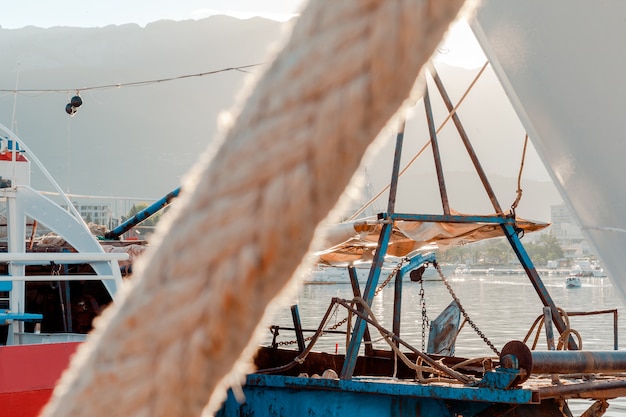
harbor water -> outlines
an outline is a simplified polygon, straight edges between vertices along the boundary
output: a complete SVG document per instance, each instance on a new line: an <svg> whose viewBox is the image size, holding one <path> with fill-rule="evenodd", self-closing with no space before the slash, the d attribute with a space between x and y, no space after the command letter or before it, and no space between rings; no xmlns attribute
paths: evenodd
<svg viewBox="0 0 626 417"><path fill-rule="evenodd" d="M543 306L533 286L525 275L452 275L446 278L470 318L492 344L499 350L508 342L514 340L524 340L536 319L542 314ZM575 316L569 317L570 327L578 332L582 339L582 348L586 350L614 350L614 329L618 334L618 349L623 350L626 346L626 342L619 339L620 335L626 337L626 317L624 304L608 278L581 278L582 286L578 288L565 288L565 275L542 275L542 279L556 305L568 313L617 309L617 326L614 328L614 314ZM452 300L452 295L441 280L427 281L420 283L407 280L403 282L402 301L403 314L400 333L401 338L420 350L422 343L422 326L423 320L422 305L426 305L426 316L432 321ZM312 331L316 330L325 314L333 297L348 299L353 298L351 284L301 284L298 289L297 304L303 328ZM456 345L455 356L467 358L494 357L495 353L467 323L459 334ZM381 325L391 330L394 299L393 281L377 293L372 304L372 309ZM346 336L341 334L326 334L315 343L315 351L333 351L345 353L347 343ZM272 323L285 327L294 327L290 310L286 305L275 313ZM626 398L611 400L605 416L626 416ZM570 400L569 405L576 417L592 404L585 400ZM346 310L341 307L332 314L326 328L338 323L347 316ZM372 339L376 348L388 349L386 342L372 328ZM277 340L285 342L295 338L293 332L282 329ZM546 337L542 330L537 343L537 349L546 350ZM532 344L536 337L534 332L527 343ZM268 332L265 342L270 343L272 336ZM311 336L313 332L306 332L304 337ZM346 330L345 324L336 330Z"/></svg>

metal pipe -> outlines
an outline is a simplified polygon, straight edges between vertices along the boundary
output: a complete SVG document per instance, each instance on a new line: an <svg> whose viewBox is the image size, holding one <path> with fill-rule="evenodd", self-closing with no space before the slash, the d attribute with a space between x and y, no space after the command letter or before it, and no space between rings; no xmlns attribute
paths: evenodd
<svg viewBox="0 0 626 417"><path fill-rule="evenodd" d="M544 316L544 323L548 350L552 351L556 350L555 345L551 309L551 308L546 306L543 308Z"/></svg>
<svg viewBox="0 0 626 417"><path fill-rule="evenodd" d="M443 210L444 214L449 215L450 213L449 202L446 189L438 144L436 130L434 123L431 104L429 94L428 86L426 84L424 91L423 99L430 137L431 146L433 153L440 193Z"/></svg>
<svg viewBox="0 0 626 417"><path fill-rule="evenodd" d="M387 209L387 213L394 213L396 200L401 158L406 124L406 120L403 118L400 124L396 137L396 141L390 186L388 205Z"/></svg>
<svg viewBox="0 0 626 417"><path fill-rule="evenodd" d="M396 270L394 295L393 314L393 318L392 331L396 336L400 337L401 327L402 301L402 285L403 277L398 270ZM399 346L399 344L396 340L396 346Z"/></svg>
<svg viewBox="0 0 626 417"><path fill-rule="evenodd" d="M301 322L297 305L292 305L291 308L292 319L294 324L294 326L298 347L299 352L303 352L305 348L305 342L302 329Z"/></svg>
<svg viewBox="0 0 626 417"><path fill-rule="evenodd" d="M348 270L349 276L353 291L354 298L361 298L361 294L360 287L358 281L358 276L355 267L351 265L352 266L348 266ZM366 325L364 333L364 350L366 356L373 356L373 348L372 341L369 329Z"/></svg>
<svg viewBox="0 0 626 417"><path fill-rule="evenodd" d="M603 314L613 314L613 334L614 350L619 350L618 324L618 309L609 309L607 310L590 311L582 312L567 312L568 317L579 316L583 316Z"/></svg>
<svg viewBox="0 0 626 417"><path fill-rule="evenodd" d="M534 374L546 374L555 373L562 374L593 373L626 372L626 351L532 351L532 367L531 372Z"/></svg>
<svg viewBox="0 0 626 417"><path fill-rule="evenodd" d="M613 311L613 349L617 350L619 349L619 345L617 341L618 340L617 333L617 309Z"/></svg>
<svg viewBox="0 0 626 417"><path fill-rule="evenodd" d="M363 299L368 306L371 306L382 268L384 259L387 251L393 228L393 221L391 217L395 210L395 206L402 150L404 137L404 132L406 123L403 118L396 136L396 141L393 166L391 178L387 213L382 213L378 216L383 219L384 223L380 234L376 251L373 262L363 294ZM360 314L356 320L352 337L347 349L345 360L340 377L342 380L351 379L355 368L359 350L366 326L366 322ZM362 305L358 310L363 312Z"/></svg>
<svg viewBox="0 0 626 417"><path fill-rule="evenodd" d="M129 259L128 253L114 253L96 252L92 253L80 252L35 252L13 253L4 252L0 254L0 263L9 263L15 265L47 265L53 262L65 264L88 263L116 261L124 261Z"/></svg>
<svg viewBox="0 0 626 417"><path fill-rule="evenodd" d="M430 72L444 102L448 111L452 114L452 119L462 140L487 193L497 214L504 214L492 188L473 148L465 130L456 112L452 113L454 108L442 82L434 66L430 66Z"/></svg>
<svg viewBox="0 0 626 417"><path fill-rule="evenodd" d="M178 196L181 188L180 186L159 200L144 209L118 226L105 234L105 239L115 240L133 227L137 225L170 204L172 200Z"/></svg>
<svg viewBox="0 0 626 417"><path fill-rule="evenodd" d="M621 379L620 380L598 381L590 381L578 384L556 385L547 386L538 388L540 400L551 398L558 398L567 396L569 398L585 398L596 399L603 398L608 399L626 396L626 381Z"/></svg>
<svg viewBox="0 0 626 417"><path fill-rule="evenodd" d="M363 299L368 306L371 306L377 284L381 273L384 258L390 240L393 227L393 223L385 222L380 234L377 248L379 248L374 255L373 265L370 271L364 293ZM351 379L355 370L359 350L366 326L366 322L360 314L356 320L352 336L346 352L346 356L340 377L343 380ZM362 305L358 310L363 311Z"/></svg>

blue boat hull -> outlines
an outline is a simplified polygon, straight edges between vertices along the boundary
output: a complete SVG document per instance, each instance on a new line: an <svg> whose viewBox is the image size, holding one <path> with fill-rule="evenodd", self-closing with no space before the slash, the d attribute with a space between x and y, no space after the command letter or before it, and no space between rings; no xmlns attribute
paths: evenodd
<svg viewBox="0 0 626 417"><path fill-rule="evenodd" d="M401 417L470 416L491 415L510 410L509 416L543 415L548 416L561 416L558 402L549 399L538 404L530 389L488 389L475 387L424 385L411 381L400 381L389 378L368 378L348 380L303 378L277 375L252 375L248 376L246 384L243 388L245 402L239 403L233 393L229 391L227 399L217 416L222 417L246 416L269 417L285 416L294 417L300 416L315 417L345 416L374 417L388 416Z"/></svg>

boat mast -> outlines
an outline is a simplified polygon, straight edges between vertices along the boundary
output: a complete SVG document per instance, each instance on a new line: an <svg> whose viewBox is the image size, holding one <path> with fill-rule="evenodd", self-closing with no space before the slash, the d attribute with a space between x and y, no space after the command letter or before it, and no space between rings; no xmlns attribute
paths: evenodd
<svg viewBox="0 0 626 417"><path fill-rule="evenodd" d="M383 224L373 262L364 291L363 298L367 305L371 306L376 287L377 286L393 228L393 220L390 215L394 213L395 207L402 149L403 145L406 122L404 117L400 123L396 139L393 168L391 177L387 213L379 213L379 220L383 220ZM346 356L340 377L342 379L351 379L355 368L361 341L365 332L366 325L366 321L359 315L356 320L354 330L348 347L346 352ZM363 314L364 310L362 306L359 306L359 312Z"/></svg>

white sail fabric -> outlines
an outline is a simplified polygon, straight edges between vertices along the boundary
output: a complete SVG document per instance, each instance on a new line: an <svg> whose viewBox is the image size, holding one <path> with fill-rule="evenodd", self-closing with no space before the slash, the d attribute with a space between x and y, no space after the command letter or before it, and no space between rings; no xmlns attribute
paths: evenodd
<svg viewBox="0 0 626 417"><path fill-rule="evenodd" d="M548 2L539 0L483 0L471 25L474 32L536 149L568 207L605 266L614 285L626 302L626 259L624 252L626 245L626 188L623 181L626 176L624 128L626 56L624 52L626 1L611 1L601 4L580 0L553 0Z"/></svg>

